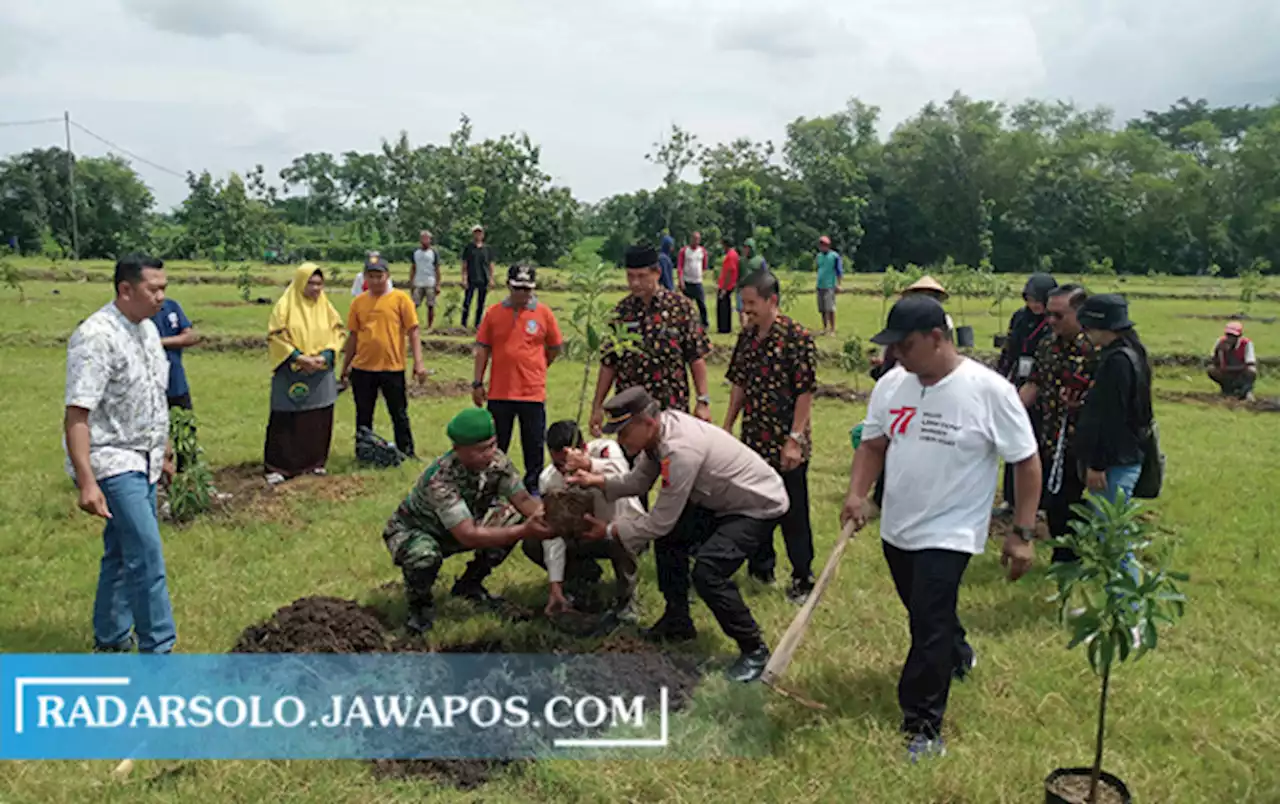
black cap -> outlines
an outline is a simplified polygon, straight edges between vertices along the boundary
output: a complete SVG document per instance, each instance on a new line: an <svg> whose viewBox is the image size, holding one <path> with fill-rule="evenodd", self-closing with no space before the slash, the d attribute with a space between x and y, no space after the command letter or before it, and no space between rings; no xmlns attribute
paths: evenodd
<svg viewBox="0 0 1280 804"><path fill-rule="evenodd" d="M885 329L870 339L877 345L889 345L899 343L913 332L927 332L937 328L945 333L948 329L944 308L935 298L919 294L911 294L900 299L890 310Z"/></svg>
<svg viewBox="0 0 1280 804"><path fill-rule="evenodd" d="M645 268L658 268L658 253L651 245L641 243L628 247L625 257L625 265L626 269Z"/></svg>
<svg viewBox="0 0 1280 804"><path fill-rule="evenodd" d="M1077 312L1077 318L1082 328L1112 331L1130 328L1134 325L1128 318L1128 303L1124 296L1117 294L1100 294L1088 298Z"/></svg>
<svg viewBox="0 0 1280 804"><path fill-rule="evenodd" d="M1049 292L1058 286L1057 282L1051 275L1044 273L1037 273L1030 276L1024 287L1023 294L1024 299L1029 299L1043 304L1047 302Z"/></svg>
<svg viewBox="0 0 1280 804"><path fill-rule="evenodd" d="M364 271L380 271L387 272L388 268L387 263L380 256L377 252L373 252L367 258L364 265Z"/></svg>
<svg viewBox="0 0 1280 804"><path fill-rule="evenodd" d="M616 433L626 426L635 416L643 413L654 401L647 391L643 386L633 386L617 394L603 404L603 409L607 416L607 420L602 427L603 432L609 434Z"/></svg>
<svg viewBox="0 0 1280 804"><path fill-rule="evenodd" d="M532 266L521 264L517 264L509 267L508 274L508 283L510 287L515 288L536 289L536 271Z"/></svg>

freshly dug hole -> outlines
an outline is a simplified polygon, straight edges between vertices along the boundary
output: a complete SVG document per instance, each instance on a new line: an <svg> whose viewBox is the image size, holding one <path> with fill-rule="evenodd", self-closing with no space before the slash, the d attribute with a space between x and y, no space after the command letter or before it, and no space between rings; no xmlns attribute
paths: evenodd
<svg viewBox="0 0 1280 804"><path fill-rule="evenodd" d="M578 488L550 491L542 497L546 519L551 529L557 536L579 538L585 534L589 526L584 516L594 511L593 496L589 490Z"/></svg>

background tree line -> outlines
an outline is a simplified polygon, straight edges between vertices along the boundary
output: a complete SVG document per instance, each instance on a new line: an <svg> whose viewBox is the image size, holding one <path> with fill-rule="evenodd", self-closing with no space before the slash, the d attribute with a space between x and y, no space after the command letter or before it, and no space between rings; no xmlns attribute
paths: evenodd
<svg viewBox="0 0 1280 804"><path fill-rule="evenodd" d="M880 272L890 266L931 265L948 261L995 271L1028 271L1043 267L1068 273L1236 274L1280 264L1280 106L1214 108L1185 98L1164 112L1149 112L1117 129L1109 111L1032 100L1013 107L956 95L943 104L930 103L882 140L876 135L879 110L855 99L834 115L792 121L782 146L745 139L706 147L677 126L646 157L667 170L659 188L614 196L585 209L585 231L607 237L601 255L615 260L628 240L668 231L681 241L696 229L711 243L728 234L737 244L752 235L771 263L811 270L818 236L827 233L858 272ZM696 184L682 178L693 167L699 176Z"/></svg>
<svg viewBox="0 0 1280 804"><path fill-rule="evenodd" d="M1033 100L1012 106L955 95L944 103L930 103L883 139L877 134L879 110L854 98L837 114L792 121L781 144L743 139L708 146L676 126L645 157L665 169L661 185L583 206L540 169L540 150L525 134L475 141L466 117L443 145L412 146L404 133L375 152L304 153L271 179L260 165L242 175L187 174L188 196L172 213L157 214L153 195L124 159L76 158L74 168L80 257L110 257L143 247L170 258L355 260L374 247L396 260L407 258L421 228L430 228L446 253L462 248L475 222L484 224L500 259L552 263L566 255L583 233L605 237L600 256L618 261L627 243L669 232L681 241L698 229L708 243L754 236L771 264L811 270L817 237L827 233L858 272L952 261L986 270L1197 274L1265 272L1280 261L1280 105L1221 107L1187 99L1117 127L1109 111ZM0 160L0 239L24 253L69 254L72 244L69 166L64 150L48 147Z"/></svg>

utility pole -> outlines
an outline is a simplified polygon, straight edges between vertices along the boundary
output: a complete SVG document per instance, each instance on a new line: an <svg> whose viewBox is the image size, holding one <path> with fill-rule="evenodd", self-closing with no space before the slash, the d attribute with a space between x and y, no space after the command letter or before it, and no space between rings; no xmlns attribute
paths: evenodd
<svg viewBox="0 0 1280 804"><path fill-rule="evenodd" d="M72 231L72 253L74 261L78 261L79 249L77 210L75 187L74 157L72 152L69 111L64 111L64 118L69 186L70 208Z"/></svg>

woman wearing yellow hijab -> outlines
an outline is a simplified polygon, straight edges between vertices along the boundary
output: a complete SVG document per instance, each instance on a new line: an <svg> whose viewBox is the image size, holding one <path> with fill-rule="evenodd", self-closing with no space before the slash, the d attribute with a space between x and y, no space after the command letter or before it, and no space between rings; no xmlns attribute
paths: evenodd
<svg viewBox="0 0 1280 804"><path fill-rule="evenodd" d="M273 375L271 390L271 409L264 451L264 463L268 481L274 484L305 473L324 475L331 441L334 407L339 392L334 373L335 359L345 343L346 330L341 317L324 293L324 275L316 264L308 262L297 269L290 285L274 307L269 324L268 343Z"/></svg>

